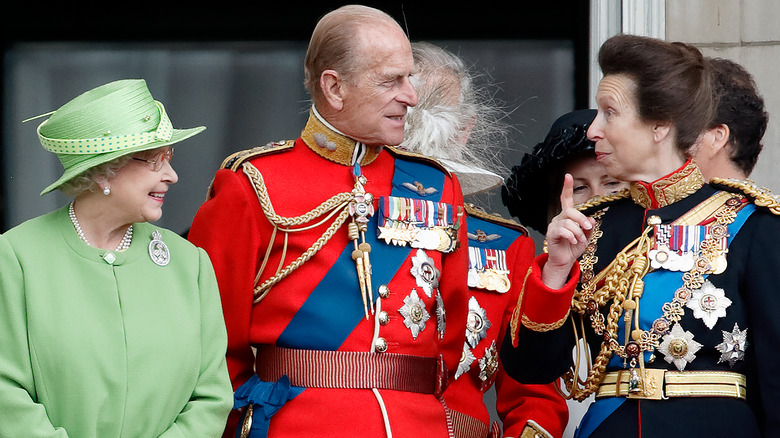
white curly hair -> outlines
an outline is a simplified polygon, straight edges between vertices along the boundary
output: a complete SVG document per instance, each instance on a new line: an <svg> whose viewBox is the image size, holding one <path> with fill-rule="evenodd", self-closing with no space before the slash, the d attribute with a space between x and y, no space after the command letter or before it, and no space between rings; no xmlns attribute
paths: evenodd
<svg viewBox="0 0 780 438"><path fill-rule="evenodd" d="M487 87L479 87L474 83L475 76L458 56L436 45L425 42L413 42L412 48L415 64L415 71L412 80L418 95L418 105L409 109L406 117L405 138L401 146L411 151L441 160L450 160L460 164L477 167L502 175L508 173L506 168L499 158L499 153L508 143L510 126L504 122L508 114L492 96Z"/></svg>

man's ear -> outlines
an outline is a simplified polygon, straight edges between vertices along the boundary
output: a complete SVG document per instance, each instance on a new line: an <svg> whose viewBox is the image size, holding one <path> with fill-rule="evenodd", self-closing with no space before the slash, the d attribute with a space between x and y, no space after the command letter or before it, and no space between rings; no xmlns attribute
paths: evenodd
<svg viewBox="0 0 780 438"><path fill-rule="evenodd" d="M342 89L343 80L339 74L339 73L334 70L324 70L320 77L320 88L325 101L335 111L340 111L343 107L343 87Z"/></svg>
<svg viewBox="0 0 780 438"><path fill-rule="evenodd" d="M730 137L730 131L729 127L725 124L720 124L710 130L713 138L713 143L709 146L713 148L712 154L714 155L720 150L724 149L728 146Z"/></svg>

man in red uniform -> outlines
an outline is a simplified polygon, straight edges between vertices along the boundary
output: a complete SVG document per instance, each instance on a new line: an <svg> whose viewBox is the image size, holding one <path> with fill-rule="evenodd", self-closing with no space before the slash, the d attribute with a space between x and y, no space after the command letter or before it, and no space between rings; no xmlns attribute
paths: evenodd
<svg viewBox="0 0 780 438"><path fill-rule="evenodd" d="M498 351L502 344L515 307L522 301L523 282L534 258L534 244L526 229L517 223L467 205L469 258L469 310L463 354L453 381L448 386L445 396L456 426L463 424L465 433L457 436L469 437L486 436L474 432L483 430L479 425L488 423L487 412L483 404L475 402L495 383L497 412L502 421L504 437L534 436L543 437L561 437L568 419L567 403L552 384L522 384L508 375L499 360ZM496 436L497 425L492 425L493 430ZM474 418L481 420L475 424Z"/></svg>
<svg viewBox="0 0 780 438"><path fill-rule="evenodd" d="M469 260L469 312L465 327L461 327L466 336L458 367L450 372L450 381L443 397L451 413L455 435L460 438L484 438L500 435L499 424L490 422L489 405L483 402L485 393L493 386L496 390L495 406L506 437L535 436L562 436L569 412L566 403L553 384L541 385L523 385L508 376L499 361L498 352L514 309L519 300L524 279L534 256L534 243L523 226L467 204ZM501 122L502 109L475 85L470 72L460 58L443 48L424 42L416 42L411 45L415 61L414 82L419 102L408 114L403 147L438 159L458 176L463 188L464 197L497 187L504 179L487 169L501 171L503 166L497 160L499 150L504 147L508 126ZM543 215L547 210L536 208Z"/></svg>
<svg viewBox="0 0 780 438"><path fill-rule="evenodd" d="M189 233L190 240L208 251L217 273L228 332L228 366L236 394L236 408L225 434L229 436L453 436L450 416L442 396L448 369L456 369L462 350L467 311L467 266L466 227L459 181L432 160L388 147L403 141L404 115L418 100L410 81L413 65L410 44L399 25L383 12L363 6L345 6L324 16L314 30L305 60L306 87L314 101L307 124L298 140L277 142L229 156L215 176L208 200L199 209Z"/></svg>

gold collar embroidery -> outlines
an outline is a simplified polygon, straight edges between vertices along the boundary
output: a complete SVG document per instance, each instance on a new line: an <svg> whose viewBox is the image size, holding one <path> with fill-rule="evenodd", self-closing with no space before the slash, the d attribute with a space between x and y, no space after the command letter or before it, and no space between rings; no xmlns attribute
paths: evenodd
<svg viewBox="0 0 780 438"><path fill-rule="evenodd" d="M353 156L355 148L358 142L337 131L320 117L312 106L307 123L301 135L302 141L313 151L324 158L342 165L352 165ZM366 165L372 162L378 155L381 152L382 146L366 146L364 155L360 162L360 165Z"/></svg>
<svg viewBox="0 0 780 438"><path fill-rule="evenodd" d="M632 182L630 186L630 193L632 198L635 203L647 209L654 209L667 206L685 198L700 189L705 183L704 178L697 166L689 159L681 168L664 177L650 183L639 181Z"/></svg>

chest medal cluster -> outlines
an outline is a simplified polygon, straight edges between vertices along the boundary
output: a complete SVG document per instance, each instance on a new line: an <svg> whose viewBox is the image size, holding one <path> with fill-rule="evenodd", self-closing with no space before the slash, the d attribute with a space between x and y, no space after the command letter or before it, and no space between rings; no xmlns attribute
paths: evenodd
<svg viewBox="0 0 780 438"><path fill-rule="evenodd" d="M496 293L505 293L509 291L511 284L509 278L510 271L507 262L506 251L502 249L488 248L476 246L501 239L501 235L477 229L466 233L470 242L469 253L468 285L470 289ZM478 377L484 388L490 385L491 380L498 368L498 350L494 339L486 348L478 348L479 343L487 337L487 332L492 326L486 310L479 303L477 297L471 295L468 305L469 310L466 329L466 341L463 347L463 352L455 376L456 380L467 373L475 362L479 368Z"/></svg>
<svg viewBox="0 0 780 438"><path fill-rule="evenodd" d="M453 206L449 204L419 199L391 196L380 199L380 210L382 214L379 219L378 238L389 244L404 246L408 244L413 248L432 250L448 253L454 251L458 246L457 231L458 223L460 216L459 212L453 211Z"/></svg>
<svg viewBox="0 0 780 438"><path fill-rule="evenodd" d="M404 324L410 331L414 340L426 327L427 322L431 317L425 302L417 290L421 291L425 297L434 299L437 335L439 339L443 338L446 327L446 311L439 289L440 271L436 266L435 260L425 251L434 251L445 253L453 252L458 246L457 232L462 212L454 210L451 204L420 199L393 196L379 198L378 239L386 244L414 248L410 273L414 277L416 285L404 299L404 304L398 311L402 315ZM417 181L401 183L405 187L414 187L422 197L437 191L435 190L423 190L423 186Z"/></svg>
<svg viewBox="0 0 780 438"><path fill-rule="evenodd" d="M492 249L473 247L469 247L469 257L468 286L472 288L485 289L491 291L502 293L508 292L510 288L509 271L507 266L506 253L504 250Z"/></svg>

